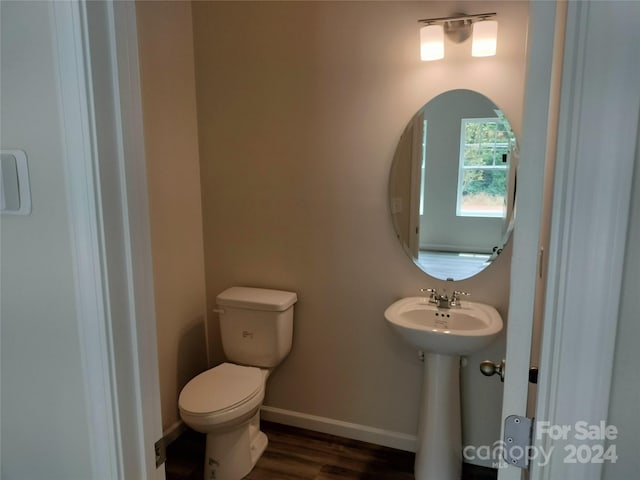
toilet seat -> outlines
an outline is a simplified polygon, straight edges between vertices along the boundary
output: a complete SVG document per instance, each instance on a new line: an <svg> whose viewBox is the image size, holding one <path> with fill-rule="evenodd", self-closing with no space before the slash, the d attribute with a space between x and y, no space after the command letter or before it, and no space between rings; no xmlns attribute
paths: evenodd
<svg viewBox="0 0 640 480"><path fill-rule="evenodd" d="M263 389L263 376L259 368L242 366L229 363L224 363L195 376L183 389L179 398L179 403L181 410L198 415L207 415L221 413L250 401Z"/></svg>
<svg viewBox="0 0 640 480"><path fill-rule="evenodd" d="M260 405L264 397L264 376L259 368L243 366L228 363L224 363L196 376L183 388L178 401L181 414L202 425L213 425L226 423L235 420L243 420L247 415L251 416Z"/></svg>

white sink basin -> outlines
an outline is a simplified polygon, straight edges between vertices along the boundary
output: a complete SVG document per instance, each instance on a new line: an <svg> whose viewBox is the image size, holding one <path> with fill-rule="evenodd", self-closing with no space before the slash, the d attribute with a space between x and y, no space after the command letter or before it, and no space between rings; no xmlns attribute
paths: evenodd
<svg viewBox="0 0 640 480"><path fill-rule="evenodd" d="M483 304L465 301L460 307L440 308L430 303L426 297L407 297L397 301L387 308L384 314L385 318L401 337L414 346L431 353L450 355L465 355L482 349L489 345L503 328L503 323L499 314L493 307Z"/></svg>

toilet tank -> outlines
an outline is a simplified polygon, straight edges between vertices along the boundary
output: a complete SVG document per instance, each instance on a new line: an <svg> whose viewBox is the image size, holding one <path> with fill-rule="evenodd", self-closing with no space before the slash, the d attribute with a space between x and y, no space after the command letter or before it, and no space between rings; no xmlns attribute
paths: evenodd
<svg viewBox="0 0 640 480"><path fill-rule="evenodd" d="M218 295L216 299L220 322L221 339L226 358L231 362L265 368L275 367L285 358L291 349L293 326L293 306L297 299L296 293L286 291L245 287L231 287Z"/></svg>

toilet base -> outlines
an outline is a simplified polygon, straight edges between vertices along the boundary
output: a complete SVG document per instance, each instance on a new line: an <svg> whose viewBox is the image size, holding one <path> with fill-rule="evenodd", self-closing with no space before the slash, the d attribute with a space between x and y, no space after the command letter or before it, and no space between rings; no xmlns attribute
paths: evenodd
<svg viewBox="0 0 640 480"><path fill-rule="evenodd" d="M207 434L204 473L204 480L240 480L251 471L266 448L268 440L265 434L259 430L259 410L248 422L231 429Z"/></svg>

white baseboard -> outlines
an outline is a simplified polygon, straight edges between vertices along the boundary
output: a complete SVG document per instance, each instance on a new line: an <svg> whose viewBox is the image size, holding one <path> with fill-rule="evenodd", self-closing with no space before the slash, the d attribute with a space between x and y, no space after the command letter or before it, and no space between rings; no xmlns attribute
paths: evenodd
<svg viewBox="0 0 640 480"><path fill-rule="evenodd" d="M273 422L320 432L411 452L416 452L416 436L342 421L263 405L261 409L261 418ZM166 446L170 444L188 428L183 421L179 420L163 431L163 436ZM466 463L489 468L495 468L492 462L475 459L471 461L467 460Z"/></svg>
<svg viewBox="0 0 640 480"><path fill-rule="evenodd" d="M338 436L411 452L416 452L416 436L342 421L263 405L261 409L261 418L265 420L283 424Z"/></svg>

